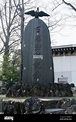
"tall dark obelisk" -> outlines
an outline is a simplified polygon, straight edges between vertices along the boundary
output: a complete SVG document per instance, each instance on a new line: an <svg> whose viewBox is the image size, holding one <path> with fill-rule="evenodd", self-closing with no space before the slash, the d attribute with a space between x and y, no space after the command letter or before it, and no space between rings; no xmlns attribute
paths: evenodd
<svg viewBox="0 0 76 122"><path fill-rule="evenodd" d="M51 46L50 36L48 28L46 24L40 19L38 18L44 16L49 16L48 14L43 12L44 11L39 12L38 8L36 12L34 11L30 11L24 14L30 14L31 16L35 16L35 18L29 21L26 27L25 26L24 34L24 38L22 43L22 47L23 63L22 80L22 84L38 82L39 83L54 83L54 77L53 60Z"/></svg>

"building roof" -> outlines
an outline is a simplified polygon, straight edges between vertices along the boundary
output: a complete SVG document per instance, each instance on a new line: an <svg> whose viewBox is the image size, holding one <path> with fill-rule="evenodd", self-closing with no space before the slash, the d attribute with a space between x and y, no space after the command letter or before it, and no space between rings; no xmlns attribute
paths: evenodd
<svg viewBox="0 0 76 122"><path fill-rule="evenodd" d="M57 46L52 46L52 49L59 48L65 48L72 47L76 47L76 44L71 44L67 45L63 45Z"/></svg>
<svg viewBox="0 0 76 122"><path fill-rule="evenodd" d="M61 54L65 53L66 54L70 53L73 54L76 50L76 44L71 44L69 45L64 45L56 46L52 46L52 53L55 54Z"/></svg>

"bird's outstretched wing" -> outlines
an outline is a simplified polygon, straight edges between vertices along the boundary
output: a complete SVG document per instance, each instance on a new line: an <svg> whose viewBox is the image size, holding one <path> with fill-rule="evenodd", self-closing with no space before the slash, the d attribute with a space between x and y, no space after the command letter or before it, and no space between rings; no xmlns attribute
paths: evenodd
<svg viewBox="0 0 76 122"><path fill-rule="evenodd" d="M50 16L50 15L42 11L39 12L39 17L46 16Z"/></svg>
<svg viewBox="0 0 76 122"><path fill-rule="evenodd" d="M35 16L35 11L33 10L31 11L26 12L24 13L32 16Z"/></svg>

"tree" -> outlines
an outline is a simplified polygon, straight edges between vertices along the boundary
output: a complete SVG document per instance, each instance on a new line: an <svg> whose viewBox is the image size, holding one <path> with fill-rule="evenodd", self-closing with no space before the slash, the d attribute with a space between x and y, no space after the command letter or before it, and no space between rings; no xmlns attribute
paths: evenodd
<svg viewBox="0 0 76 122"><path fill-rule="evenodd" d="M3 55L2 73L2 78L3 80L7 80L7 76L8 78L8 82L10 78L9 74L10 70L12 67L13 66L9 64L9 58L10 60L9 56L11 52L12 48L11 48L13 44L19 44L17 43L18 41L19 40L14 38L15 37L15 35L17 39L17 34L16 33L19 26L17 22L16 23L17 19L16 21L17 13L17 9L14 9L14 7L12 1L13 0L9 0L7 1L5 0L4 3L4 4L0 9L0 16L2 31L0 35L0 38L3 43L3 48L2 46L1 52L2 50L4 54Z"/></svg>
<svg viewBox="0 0 76 122"><path fill-rule="evenodd" d="M20 41L23 40L23 36L24 24L24 20L25 22L24 17L24 10L25 12L24 7L27 3L28 5L30 1L33 1L31 0L26 0L26 2L23 1L25 0L4 0L4 2L2 6L1 4L0 11L0 16L1 26L0 39L2 46L1 50L0 51L1 52L5 53L3 54L9 56L10 54L13 50L13 47L15 50L15 46L16 48L19 44L20 46Z"/></svg>
<svg viewBox="0 0 76 122"><path fill-rule="evenodd" d="M0 17L2 29L2 34L1 32L0 38L3 43L4 55L9 56L9 51L11 47L11 45L14 45L12 44L18 41L14 39L13 36L13 35L16 36L18 36L14 34L16 34L16 30L18 29L18 23L16 21L17 13L17 9L15 9L13 8L13 4L11 0L7 1L9 2L5 1L4 4L4 5L0 10Z"/></svg>
<svg viewBox="0 0 76 122"><path fill-rule="evenodd" d="M27 0L24 4L24 0L19 1L21 0L16 1L18 0L8 0L10 1L5 0L4 5L0 10L0 17L2 28L2 33L0 35L1 41L3 42L3 46L1 50L2 53L2 50L4 54L3 59L2 74L6 76L8 72L7 70L8 70L10 65L9 62L10 57L9 57L12 51L13 53L14 51L16 46L19 45L20 45L20 40L22 44L23 37L24 25L24 5L28 4L31 0ZM20 75L22 72L20 69L21 72ZM11 67L10 68L11 70Z"/></svg>
<svg viewBox="0 0 76 122"><path fill-rule="evenodd" d="M15 51L11 58L7 57L8 56L4 57L5 60L3 62L2 71L1 75L2 74L0 77L0 79L9 83L10 82L18 82L20 79L20 75L19 77L20 73L20 58L21 54L20 56L20 50L16 50L18 51ZM6 65L7 66L7 70L6 67ZM7 65L8 64L8 67Z"/></svg>

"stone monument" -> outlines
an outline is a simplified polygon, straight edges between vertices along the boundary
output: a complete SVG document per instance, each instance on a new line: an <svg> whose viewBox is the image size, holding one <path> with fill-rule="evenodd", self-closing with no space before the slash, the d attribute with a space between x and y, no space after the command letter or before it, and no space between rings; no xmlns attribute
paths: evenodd
<svg viewBox="0 0 76 122"><path fill-rule="evenodd" d="M24 13L30 15L36 17L34 18L28 22L27 26L25 28L24 32L24 36L22 44L22 54L23 60L22 65L23 63L22 78L22 84L38 82L39 83L54 83L54 77L53 60L51 46L51 42L50 37L49 30L46 24L40 19L39 18L39 17L48 16L49 16L48 14L42 11L39 12L39 8L37 8L37 11L31 11Z"/></svg>

